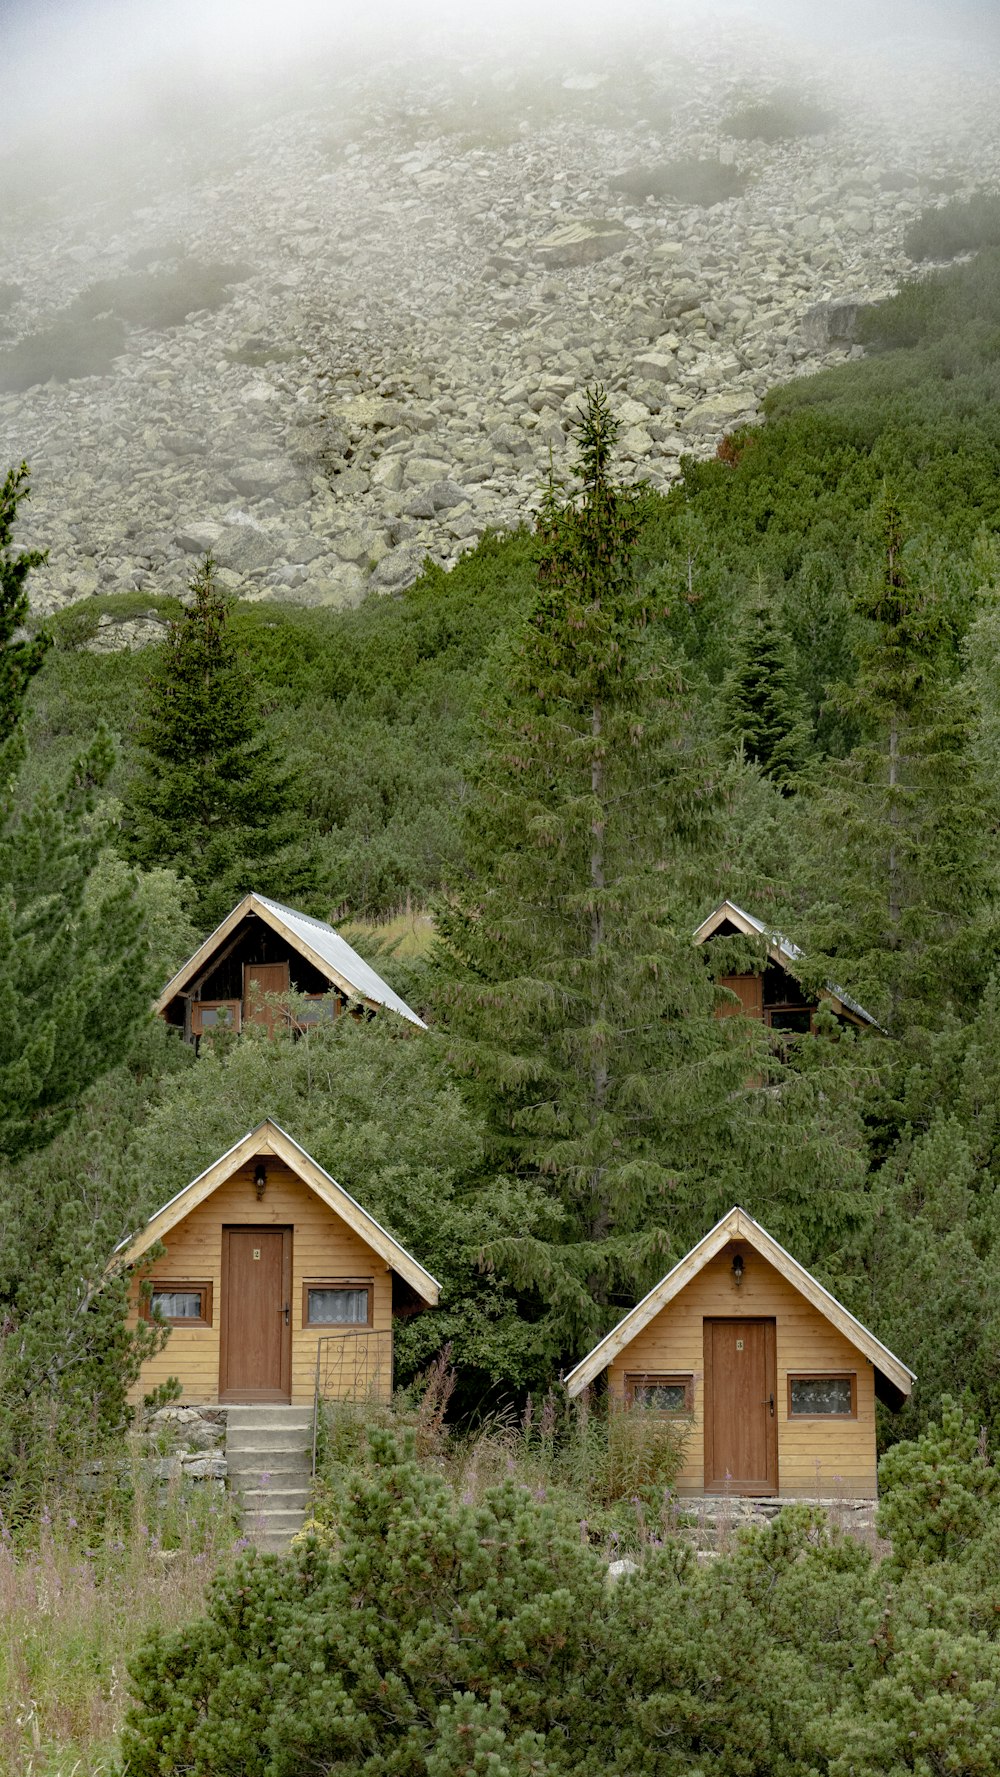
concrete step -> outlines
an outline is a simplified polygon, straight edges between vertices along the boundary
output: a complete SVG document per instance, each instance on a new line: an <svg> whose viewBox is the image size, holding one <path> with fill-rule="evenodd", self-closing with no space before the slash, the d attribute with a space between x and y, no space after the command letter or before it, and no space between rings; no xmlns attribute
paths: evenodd
<svg viewBox="0 0 1000 1777"><path fill-rule="evenodd" d="M231 1406L227 1409L227 1426L231 1429L242 1429L251 1426L273 1429L293 1429L311 1432L313 1423L313 1408L307 1407L266 1404Z"/></svg>
<svg viewBox="0 0 1000 1777"><path fill-rule="evenodd" d="M297 1511L304 1515L309 1501L309 1489L305 1487L298 1488L286 1487L266 1487L239 1490L243 1509L248 1514L269 1514L275 1511Z"/></svg>
<svg viewBox="0 0 1000 1777"><path fill-rule="evenodd" d="M252 1537L256 1529L263 1535L286 1534L289 1538L301 1530L305 1517L301 1510L282 1510L251 1515L247 1514L244 1525L245 1533Z"/></svg>
<svg viewBox="0 0 1000 1777"><path fill-rule="evenodd" d="M252 1536L253 1546L263 1552L270 1552L281 1555L288 1553L292 1539L292 1533L271 1533L262 1531Z"/></svg>
<svg viewBox="0 0 1000 1777"><path fill-rule="evenodd" d="M253 1476L265 1472L273 1479L277 1475L311 1478L311 1452L303 1451L250 1450L233 1452L227 1448L226 1454L228 1469L231 1476Z"/></svg>
<svg viewBox="0 0 1000 1777"><path fill-rule="evenodd" d="M312 1442L311 1427L276 1427L252 1424L237 1426L230 1425L227 1429L226 1446L227 1452L300 1450L311 1454Z"/></svg>

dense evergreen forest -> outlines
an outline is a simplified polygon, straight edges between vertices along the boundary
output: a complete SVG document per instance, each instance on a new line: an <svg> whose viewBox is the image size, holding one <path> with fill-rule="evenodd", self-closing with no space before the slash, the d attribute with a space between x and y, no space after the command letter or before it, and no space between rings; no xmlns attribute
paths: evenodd
<svg viewBox="0 0 1000 1777"><path fill-rule="evenodd" d="M487 537L449 575L430 567L408 593L345 612L225 604L203 571L164 648L106 655L87 650L99 616L122 600L93 600L54 619L51 647L7 642L12 761L4 865L13 914L5 966L4 1304L21 1337L7 1343L7 1472L44 1377L85 1396L102 1424L120 1412L118 1384L103 1395L101 1339L120 1340L120 1301L95 1287L109 1252L130 1226L262 1116L276 1115L446 1281L443 1310L404 1330L404 1375L452 1340L462 1409L545 1385L737 1200L757 1216L919 1373L918 1394L886 1438L916 1430L950 1391L991 1427L1000 1412L991 1282L995 1264L998 625L1000 255L989 250L868 312L866 358L773 393L764 427L732 436L661 499L614 480L613 415L601 404L597 443L512 536ZM405 904L433 910L438 939L425 955L382 955L379 965L433 1025L426 1040L378 1025L313 1031L304 1042L222 1044L198 1062L141 1014L148 995L249 885L372 932ZM759 1052L758 1034L713 1017L713 988L690 931L726 895L802 945L813 985L832 979L871 1012L884 1032L857 1040L832 1024L812 1041ZM7 560L16 564L16 509L27 483L8 481ZM595 823L602 831L601 883L592 878ZM70 1330L79 1357L51 1365Z"/></svg>

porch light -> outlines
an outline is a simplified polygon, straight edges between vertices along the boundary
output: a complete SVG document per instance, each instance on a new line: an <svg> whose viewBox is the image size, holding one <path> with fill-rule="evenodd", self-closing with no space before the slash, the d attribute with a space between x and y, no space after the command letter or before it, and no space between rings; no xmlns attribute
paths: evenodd
<svg viewBox="0 0 1000 1777"><path fill-rule="evenodd" d="M263 1199L267 1181L266 1166L263 1161L258 1161L254 1174L254 1184L258 1202Z"/></svg>
<svg viewBox="0 0 1000 1777"><path fill-rule="evenodd" d="M741 1285L744 1274L744 1261L742 1253L738 1251L733 1256L731 1268L734 1282L737 1287Z"/></svg>

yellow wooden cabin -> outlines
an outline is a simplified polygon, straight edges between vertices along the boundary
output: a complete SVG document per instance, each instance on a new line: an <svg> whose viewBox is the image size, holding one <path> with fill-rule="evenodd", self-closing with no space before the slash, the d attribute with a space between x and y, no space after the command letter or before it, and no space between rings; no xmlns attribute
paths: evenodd
<svg viewBox="0 0 1000 1777"><path fill-rule="evenodd" d="M592 1351L566 1378L570 1395L577 1395L606 1370L613 1397L676 1417L689 1433L677 1492L689 1496L728 1494L753 1497L870 1499L876 1495L876 1398L897 1411L910 1393L916 1377L746 1212L737 1207L731 1210Z"/></svg>
<svg viewBox="0 0 1000 1777"><path fill-rule="evenodd" d="M324 1399L387 1398L392 1390L392 1317L437 1305L438 1282L276 1123L266 1120L157 1211L140 1234L119 1250L117 1264L133 1268L159 1242L165 1251L133 1285L133 1315L157 1313L171 1328L164 1350L146 1362L136 1392L138 1399L172 1376L180 1380L184 1401L196 1405L265 1402L311 1405L317 1386Z"/></svg>
<svg viewBox="0 0 1000 1777"><path fill-rule="evenodd" d="M154 1011L196 1046L204 1034L225 1025L238 1033L247 1023L260 1023L271 1029L279 1018L288 1018L277 996L293 993L299 996L293 1022L299 1027L347 1009L367 1016L387 1008L423 1030L425 1023L333 927L261 894L247 893L174 975L155 1002Z"/></svg>

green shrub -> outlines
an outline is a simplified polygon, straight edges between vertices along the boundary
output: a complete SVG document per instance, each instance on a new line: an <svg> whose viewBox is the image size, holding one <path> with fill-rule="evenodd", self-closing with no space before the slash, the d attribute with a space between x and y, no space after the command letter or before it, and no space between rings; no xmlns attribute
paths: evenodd
<svg viewBox="0 0 1000 1777"><path fill-rule="evenodd" d="M158 1777L181 1770L194 1777L240 1772L246 1777L296 1777L307 1770L440 1777L568 1770L566 1749L587 1744L588 1680L604 1602L604 1568L565 1515L508 1482L475 1506L457 1502L447 1484L378 1431L372 1435L373 1468L357 1471L345 1489L336 1557L308 1541L284 1559L249 1557L215 1583L206 1617L194 1629L150 1640L131 1666L136 1698L121 1744L130 1777Z"/></svg>
<svg viewBox="0 0 1000 1777"><path fill-rule="evenodd" d="M716 159L688 157L649 167L637 167L615 176L610 181L611 187L623 191L631 201L641 202L650 196L661 200L706 207L742 194L748 182L748 175Z"/></svg>
<svg viewBox="0 0 1000 1777"><path fill-rule="evenodd" d="M919 218L910 227L904 239L904 249L912 260L948 260L962 253L1000 245L1000 195L982 191L965 200L954 200L942 206L924 209Z"/></svg>
<svg viewBox="0 0 1000 1777"><path fill-rule="evenodd" d="M775 93L768 99L745 104L727 113L720 124L723 133L739 140L760 140L770 143L823 133L832 127L835 120L833 113L813 101L800 98L790 93Z"/></svg>
<svg viewBox="0 0 1000 1777"><path fill-rule="evenodd" d="M125 349L125 327L119 316L108 314L86 319L60 317L47 327L25 337L0 353L0 392L21 392L37 384L52 380L60 383L82 377L107 375L115 358Z"/></svg>
<svg viewBox="0 0 1000 1777"><path fill-rule="evenodd" d="M980 1441L978 1426L953 1399L943 1398L941 1422L930 1424L918 1439L897 1444L882 1457L879 1467L880 1504L878 1515L878 1532L892 1541L894 1566L901 1571L927 1563L957 1560L967 1553L997 1516L1000 1499L1000 1472L990 1463Z"/></svg>

